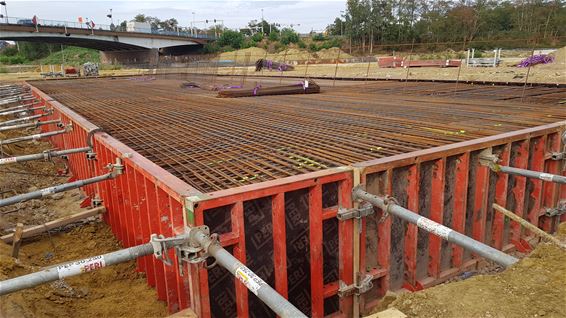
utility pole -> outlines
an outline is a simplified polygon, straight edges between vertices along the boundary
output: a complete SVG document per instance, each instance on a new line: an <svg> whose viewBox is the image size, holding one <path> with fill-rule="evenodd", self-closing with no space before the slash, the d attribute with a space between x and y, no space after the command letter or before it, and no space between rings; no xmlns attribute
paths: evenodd
<svg viewBox="0 0 566 318"><path fill-rule="evenodd" d="M344 22L343 22L342 18L344 15L344 11L340 11L341 15L340 22L340 36L343 37L343 26Z"/></svg>
<svg viewBox="0 0 566 318"><path fill-rule="evenodd" d="M7 6L6 1L0 1L0 5L4 7L5 12L6 24L10 23L9 22L9 20L7 12Z"/></svg>
<svg viewBox="0 0 566 318"><path fill-rule="evenodd" d="M110 28L111 31L115 31L112 29L114 29L113 16L112 9L111 7L109 11L111 12L108 15L107 13L107 17L111 19L111 23Z"/></svg>
<svg viewBox="0 0 566 318"><path fill-rule="evenodd" d="M193 38L195 35L195 12L192 12L193 20L192 25L191 23L191 27Z"/></svg>
<svg viewBox="0 0 566 318"><path fill-rule="evenodd" d="M261 12L262 14L261 23L262 37L265 33L264 32L264 10L262 7Z"/></svg>

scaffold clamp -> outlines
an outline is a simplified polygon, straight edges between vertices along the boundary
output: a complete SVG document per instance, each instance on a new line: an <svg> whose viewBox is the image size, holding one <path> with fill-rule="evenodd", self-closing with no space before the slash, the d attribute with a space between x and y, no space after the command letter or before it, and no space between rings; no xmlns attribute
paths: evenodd
<svg viewBox="0 0 566 318"><path fill-rule="evenodd" d="M370 290L373 286L372 282L373 278L371 274L363 274L359 272L357 274L357 284L346 285L341 279L339 282L338 297L347 297L353 295L360 295Z"/></svg>
<svg viewBox="0 0 566 318"><path fill-rule="evenodd" d="M365 217L374 213L374 209L372 205L367 203L363 203L357 208L340 208L338 211L337 216L338 220L343 221L348 220L354 218L359 219L363 217Z"/></svg>
<svg viewBox="0 0 566 318"><path fill-rule="evenodd" d="M214 267L216 264L216 259L211 265L206 265L206 260L210 257L209 251L209 247L214 244L219 244L218 234L210 234L209 226L199 226L187 228L187 241L183 244L176 246L176 252L178 259L178 263L181 276L183 275L183 262L186 262L190 264L204 264L207 269ZM204 245L200 245L195 235L202 235L209 236L210 240Z"/></svg>
<svg viewBox="0 0 566 318"><path fill-rule="evenodd" d="M152 234L150 237L150 242L153 248L155 258L160 260L169 267L172 263L167 252L167 248L166 243L168 239L167 239L162 235Z"/></svg>
<svg viewBox="0 0 566 318"><path fill-rule="evenodd" d="M562 200L558 202L556 207L552 208L545 208L544 211L545 216L550 217L559 216L566 213L566 200Z"/></svg>

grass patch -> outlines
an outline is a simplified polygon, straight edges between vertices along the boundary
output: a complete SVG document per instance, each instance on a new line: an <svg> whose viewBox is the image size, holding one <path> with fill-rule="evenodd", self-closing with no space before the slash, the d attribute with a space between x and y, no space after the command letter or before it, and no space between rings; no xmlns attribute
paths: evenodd
<svg viewBox="0 0 566 318"><path fill-rule="evenodd" d="M35 62L38 64L55 64L76 65L81 65L87 62L100 63L100 55L99 51L91 49L86 48L74 47L67 47L62 50L54 52L48 56Z"/></svg>

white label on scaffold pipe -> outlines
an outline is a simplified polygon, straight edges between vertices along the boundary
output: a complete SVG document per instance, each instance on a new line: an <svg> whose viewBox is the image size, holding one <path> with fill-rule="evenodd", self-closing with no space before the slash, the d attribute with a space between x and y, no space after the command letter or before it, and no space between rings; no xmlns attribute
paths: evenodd
<svg viewBox="0 0 566 318"><path fill-rule="evenodd" d="M55 187L50 187L48 188L42 189L41 192L42 197L44 197L55 193Z"/></svg>
<svg viewBox="0 0 566 318"><path fill-rule="evenodd" d="M423 217L422 217L417 220L417 226L426 230L443 238L447 239L449 234L453 231L449 228L445 226Z"/></svg>
<svg viewBox="0 0 566 318"><path fill-rule="evenodd" d="M83 273L97 270L106 266L105 261L103 255L97 256L81 260L71 263L57 266L57 270L59 278L60 279L71 276L77 275Z"/></svg>
<svg viewBox="0 0 566 318"><path fill-rule="evenodd" d="M15 163L17 160L17 158L15 157L11 157L7 158L1 158L0 161L0 165L5 164L11 163Z"/></svg>
<svg viewBox="0 0 566 318"><path fill-rule="evenodd" d="M546 181L548 181L552 182L554 177L554 175L546 173L542 173L539 175L539 179Z"/></svg>
<svg viewBox="0 0 566 318"><path fill-rule="evenodd" d="M258 291L265 282L254 273L250 269L245 266L240 266L235 270L235 275L246 287L256 295L258 295Z"/></svg>

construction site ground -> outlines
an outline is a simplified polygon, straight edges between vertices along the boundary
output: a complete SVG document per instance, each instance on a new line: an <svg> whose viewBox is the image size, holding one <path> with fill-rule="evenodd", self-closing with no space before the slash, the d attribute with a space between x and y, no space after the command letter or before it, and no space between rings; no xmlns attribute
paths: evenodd
<svg viewBox="0 0 566 318"><path fill-rule="evenodd" d="M337 77L349 78L433 80L504 82L524 83L526 79L528 83L543 83L566 84L566 66L548 65L536 66L532 68L527 79L528 69L511 66L501 66L496 68L488 67L480 67L474 68L464 67L460 69L456 67L446 68L431 67L411 68L378 68L375 62L371 62L368 69L368 63L341 63L337 65L333 63L302 65L296 65L294 70L283 72L283 76L310 77L320 77L333 78L336 72ZM123 76L149 74L153 73L153 69L130 67L117 70L104 70L100 72L100 76ZM0 73L0 81L17 81L41 79L39 72L25 72L21 73ZM253 75L255 71L254 67L241 67L219 67L217 72L224 75L243 74ZM180 72L205 72L195 66L185 67L173 67L161 66L158 71L175 73ZM259 72L263 76L281 76L281 72L275 70ZM210 67L210 72L215 71Z"/></svg>
<svg viewBox="0 0 566 318"><path fill-rule="evenodd" d="M304 77L380 79L463 81L467 81L515 83L541 83L566 84L566 48L561 48L554 53L554 63L543 65L537 65L531 68L520 68L515 65L523 58L531 54L526 50L518 56L509 57L503 56L501 64L497 67L468 67L464 64L460 67L442 68L438 67L388 68L380 68L375 60L375 56L370 56L375 61L371 62L351 62L352 56L335 48L312 53L302 50L294 49L274 54L267 54L264 49L254 48L249 48L232 52L228 52L215 56L203 56L199 62L186 64L182 63L167 63L154 67L132 65L112 67L113 69L100 70L100 76L126 76L148 74L154 73L156 68L159 72L180 73L201 73L206 72L227 75L251 75ZM280 62L286 62L292 65L295 69L281 73L276 70L256 72L252 65L260 58L265 58ZM37 79L41 79L40 72L32 68L30 72L6 73L0 73L0 81L19 81ZM411 59L427 58L415 53ZM504 53L517 54L511 51ZM251 65L246 68L240 65ZM238 64L233 65L234 61Z"/></svg>
<svg viewBox="0 0 566 318"><path fill-rule="evenodd" d="M479 275L466 279L444 284L414 293L406 293L399 295L391 294L386 297L389 306L398 309L409 317L430 318L442 317L451 318L464 318L468 317L481 318L546 317L566 317L566 250L552 243L540 243L532 253L515 265L502 272L490 275ZM566 222L559 227L557 236L566 242ZM463 276L469 277L477 273L467 273ZM383 308L388 305L382 304Z"/></svg>
<svg viewBox="0 0 566 318"><path fill-rule="evenodd" d="M168 315L165 303L158 301L155 290L148 286L143 274L136 272L136 262L132 261L103 269L89 275L78 276L14 293L0 297L0 317L162 317ZM38 237L25 240L17 261L11 257L12 246L0 241L0 280L23 275L48 266L114 251L121 248L108 226L95 217L91 217L76 224L45 233ZM75 190L61 194L56 194L49 199L28 201L17 205L0 208L0 236L11 232L18 222L27 226L37 225L81 211L80 204L82 200L80 191ZM65 166L62 161L51 162L34 161L0 167L0 192L6 197L48 187L66 182L70 176L64 174ZM4 155L16 155L36 153L52 148L47 142L28 142L15 145L3 145ZM0 134L0 140L35 133L34 130L23 130Z"/></svg>

